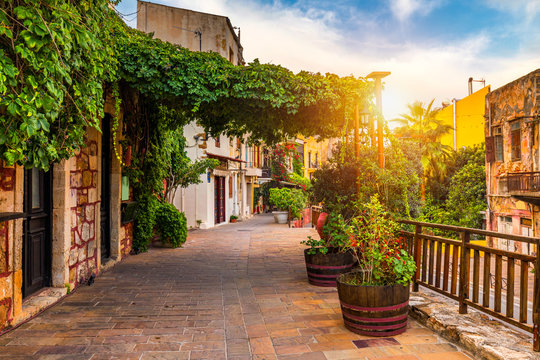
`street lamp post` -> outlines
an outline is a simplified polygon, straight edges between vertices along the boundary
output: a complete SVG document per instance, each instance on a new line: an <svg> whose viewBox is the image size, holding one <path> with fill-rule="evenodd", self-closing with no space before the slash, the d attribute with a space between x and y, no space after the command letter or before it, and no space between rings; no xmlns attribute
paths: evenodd
<svg viewBox="0 0 540 360"><path fill-rule="evenodd" d="M361 111L359 109L359 104L355 104L354 130L355 152L355 158L357 162L360 160L360 132L359 128L360 124L365 131L368 125L368 121L369 111L365 103ZM359 166L356 166L356 186L357 194L361 193L360 192L360 184L359 180L360 174L360 170Z"/></svg>
<svg viewBox="0 0 540 360"><path fill-rule="evenodd" d="M383 135L383 127L382 104L382 84L381 79L391 74L391 72L376 71L370 73L366 78L371 78L375 80L376 105L378 110L377 125L378 149L378 162L380 168L384 168L384 158Z"/></svg>

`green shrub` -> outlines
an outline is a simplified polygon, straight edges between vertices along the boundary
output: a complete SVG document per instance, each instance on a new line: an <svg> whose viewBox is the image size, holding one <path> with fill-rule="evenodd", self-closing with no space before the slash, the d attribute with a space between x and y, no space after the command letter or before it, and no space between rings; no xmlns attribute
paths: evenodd
<svg viewBox="0 0 540 360"><path fill-rule="evenodd" d="M306 194L302 190L296 189L284 188L280 189L276 188L269 189L270 195L269 199L270 203L275 206L282 211L287 211L290 206L291 214L295 217L300 217L302 211L305 207L307 202L307 198Z"/></svg>
<svg viewBox="0 0 540 360"><path fill-rule="evenodd" d="M148 246L153 235L156 220L156 212L160 205L158 199L152 195L144 195L139 198L135 219L135 224L133 245L133 249L136 253L148 251Z"/></svg>
<svg viewBox="0 0 540 360"><path fill-rule="evenodd" d="M153 195L146 195L141 197L138 203L138 208L135 217L135 226L133 248L136 253L147 251L151 240L155 233L155 229L159 233L162 241L170 243L175 247L181 246L186 241L187 235L187 221L185 215L177 210L175 206L169 203L160 201Z"/></svg>
<svg viewBox="0 0 540 360"><path fill-rule="evenodd" d="M162 202L156 213L156 227L160 234L162 242L168 242L175 248L184 244L187 238L187 221L184 213L178 211L175 206L166 202Z"/></svg>

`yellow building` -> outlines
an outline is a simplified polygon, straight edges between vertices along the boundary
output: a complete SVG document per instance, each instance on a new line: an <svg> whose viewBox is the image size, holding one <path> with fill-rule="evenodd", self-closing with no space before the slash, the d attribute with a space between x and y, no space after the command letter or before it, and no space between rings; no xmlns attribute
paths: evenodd
<svg viewBox="0 0 540 360"><path fill-rule="evenodd" d="M329 153L329 147L330 141L327 139L319 141L313 137L306 138L302 137L298 137L299 140L303 141L303 151L304 157L303 172L303 176L307 178L311 179L313 173L325 163L328 161Z"/></svg>
<svg viewBox="0 0 540 360"><path fill-rule="evenodd" d="M444 124L450 125L453 129L441 138L441 143L450 146L456 150L462 147L471 146L477 144L485 143L484 126L485 97L490 91L489 85L460 100L455 100L452 104L445 107L439 111L437 118L443 121Z"/></svg>

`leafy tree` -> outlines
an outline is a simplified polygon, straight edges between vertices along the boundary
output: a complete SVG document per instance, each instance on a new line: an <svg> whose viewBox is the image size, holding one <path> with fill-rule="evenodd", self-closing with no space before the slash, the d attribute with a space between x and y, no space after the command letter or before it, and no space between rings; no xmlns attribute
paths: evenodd
<svg viewBox="0 0 540 360"><path fill-rule="evenodd" d="M435 203L439 204L443 203L447 200L450 187L450 183L455 173L468 163L473 162L480 166L484 163L485 155L484 144L470 147L463 147L455 151L453 150L449 151L447 156L439 160L442 166L438 164L434 166L430 163L428 166L429 170L426 179L426 189L428 194Z"/></svg>
<svg viewBox="0 0 540 360"><path fill-rule="evenodd" d="M399 118L392 120L400 125L394 132L396 136L402 139L407 139L414 142L420 148L420 158L424 169L424 173L421 180L422 198L425 198L425 179L432 170L434 175L445 170L441 167L444 163L443 159L451 148L438 142L442 136L452 129L450 125L443 124L441 120L436 117L440 109L433 108L434 98L430 103L426 105L419 101L413 103L408 105L409 114L401 114Z"/></svg>
<svg viewBox="0 0 540 360"><path fill-rule="evenodd" d="M432 222L448 224L467 227L480 228L482 224L483 216L480 212L487 208L486 196L485 163L485 152L483 144L472 147L465 148L453 153L447 166L448 172L444 180L444 184L448 184L448 188L436 188L438 192L429 191L437 194L444 193L444 197L437 199L429 197L423 212L422 219Z"/></svg>
<svg viewBox="0 0 540 360"><path fill-rule="evenodd" d="M340 144L334 151L328 163L324 165L313 174L313 197L316 202L322 202L327 211L341 213L346 220L356 216L354 202L367 203L373 195L377 194L385 206L392 212L397 214L401 217L414 215L419 212L418 189L418 172L419 164L414 163L414 157L408 158L404 155L399 141L391 140L389 145L385 149L386 166L382 170L378 165L377 149L361 145L359 161L355 159L353 143ZM360 193L356 193L356 180L360 185ZM358 179L356 175L356 169L361 169Z"/></svg>

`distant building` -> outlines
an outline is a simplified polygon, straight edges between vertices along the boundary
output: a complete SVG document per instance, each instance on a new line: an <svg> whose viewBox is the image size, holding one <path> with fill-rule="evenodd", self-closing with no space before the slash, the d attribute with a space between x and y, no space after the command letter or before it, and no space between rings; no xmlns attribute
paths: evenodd
<svg viewBox="0 0 540 360"><path fill-rule="evenodd" d="M457 99L440 110L437 115L437 119L442 120L443 123L452 127L452 130L443 136L440 141L443 145L449 146L456 150L460 148L484 143L484 118L485 98L490 90L490 86L488 85L462 99Z"/></svg>
<svg viewBox="0 0 540 360"><path fill-rule="evenodd" d="M540 93L540 68L487 94L485 102L485 120L486 166L488 211L487 216L488 229L505 233L529 236L538 236L538 226L540 222L540 153L539 149ZM492 244L494 247L527 253L534 251L529 245L502 239Z"/></svg>
<svg viewBox="0 0 540 360"><path fill-rule="evenodd" d="M228 223L232 214L244 218L250 217L256 206L253 194L254 188L258 186L258 179L262 174L261 166L262 160L260 147L246 145L247 138L229 138L224 135L214 138L208 138L203 128L192 122L184 127L184 134L188 143L187 154L193 160L206 157L218 159L221 163L219 167L201 176L202 183L178 191L173 203L179 210L185 212L189 227L209 228L221 223ZM154 37L179 45L194 51L215 51L235 65L243 65L244 61L239 37L227 17L151 3L138 0L137 29L149 33L154 33Z"/></svg>
<svg viewBox="0 0 540 360"><path fill-rule="evenodd" d="M331 156L331 145L330 147L331 140L328 139L320 140L313 137L303 138L305 137L299 137L299 141L303 142L302 146L303 154L302 153L303 161L303 176L309 179L311 179L314 172L318 169L325 163L326 163Z"/></svg>

